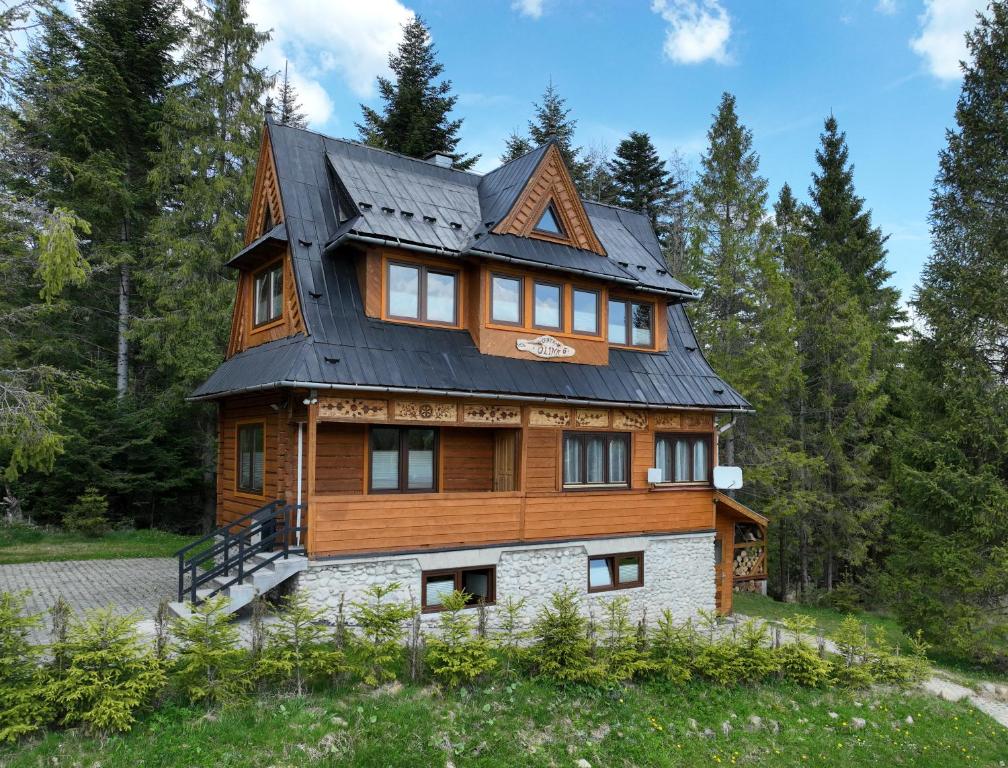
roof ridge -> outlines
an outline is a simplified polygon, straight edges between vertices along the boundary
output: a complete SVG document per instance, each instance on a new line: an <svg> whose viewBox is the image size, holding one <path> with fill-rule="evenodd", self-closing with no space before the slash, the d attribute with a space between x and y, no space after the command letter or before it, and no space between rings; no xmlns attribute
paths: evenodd
<svg viewBox="0 0 1008 768"><path fill-rule="evenodd" d="M553 137L544 142L544 143L531 148L525 152L504 162L485 174L482 176L487 176L498 171L499 171L508 165L516 162L538 151L556 141Z"/></svg>
<svg viewBox="0 0 1008 768"><path fill-rule="evenodd" d="M269 125L274 128L283 128L312 134L328 140L344 144L355 146L424 164L426 166L439 168L480 178L485 175L476 172L451 166L440 166L420 158L367 144L363 142L345 138L336 137L316 130L273 122Z"/></svg>
<svg viewBox="0 0 1008 768"><path fill-rule="evenodd" d="M648 215L642 210L632 209L625 206L589 199L582 197L581 199L583 203L589 203L591 204L624 211L638 215L644 216Z"/></svg>

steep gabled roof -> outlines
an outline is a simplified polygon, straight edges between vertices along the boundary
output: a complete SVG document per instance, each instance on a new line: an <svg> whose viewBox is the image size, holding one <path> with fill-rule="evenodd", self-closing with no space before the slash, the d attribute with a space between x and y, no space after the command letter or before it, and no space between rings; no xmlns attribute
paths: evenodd
<svg viewBox="0 0 1008 768"><path fill-rule="evenodd" d="M507 257L532 266L594 276L630 291L648 291L686 299L694 293L668 273L646 216L626 210L581 201L608 255L536 239L487 232L488 211L505 210L537 167L536 150L484 177L304 130L268 123L295 283L307 333L254 347L227 360L192 396L209 399L235 392L287 386L351 386L383 391L428 391L652 406L748 410L750 405L712 370L703 356L681 304L668 307L669 347L664 353L611 348L608 367L482 355L467 330L450 330L385 322L366 316L353 264L335 244L354 238L437 251L446 258Z"/></svg>

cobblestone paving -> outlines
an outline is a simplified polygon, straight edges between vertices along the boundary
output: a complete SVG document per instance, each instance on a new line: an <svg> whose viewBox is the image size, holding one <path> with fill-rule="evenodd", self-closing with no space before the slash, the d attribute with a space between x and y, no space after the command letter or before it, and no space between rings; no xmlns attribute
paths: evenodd
<svg viewBox="0 0 1008 768"><path fill-rule="evenodd" d="M61 595L77 613L93 608L111 606L117 613L126 614L137 612L143 620L152 618L161 600L165 598L173 599L177 586L177 560L165 558L136 558L129 559L46 562L0 565L0 591L12 591L31 590L27 605L31 612L46 612Z"/></svg>

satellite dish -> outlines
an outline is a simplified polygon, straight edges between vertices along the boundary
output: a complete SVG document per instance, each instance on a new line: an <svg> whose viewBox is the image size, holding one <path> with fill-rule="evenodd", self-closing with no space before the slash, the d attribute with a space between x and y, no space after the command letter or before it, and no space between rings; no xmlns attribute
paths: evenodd
<svg viewBox="0 0 1008 768"><path fill-rule="evenodd" d="M721 490L731 490L743 488L743 479L741 467L725 466L716 466L713 470L713 483L715 488Z"/></svg>

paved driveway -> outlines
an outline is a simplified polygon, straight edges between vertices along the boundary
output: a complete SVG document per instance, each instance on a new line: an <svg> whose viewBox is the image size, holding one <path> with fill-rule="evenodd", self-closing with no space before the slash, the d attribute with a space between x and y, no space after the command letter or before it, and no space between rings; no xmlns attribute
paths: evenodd
<svg viewBox="0 0 1008 768"><path fill-rule="evenodd" d="M93 608L110 606L120 614L138 613L142 619L152 619L162 598L173 599L177 588L177 560L165 558L137 558L129 559L26 563L22 564L0 565L0 591L32 590L28 600L28 608L33 613L47 611L61 595L77 613Z"/></svg>

